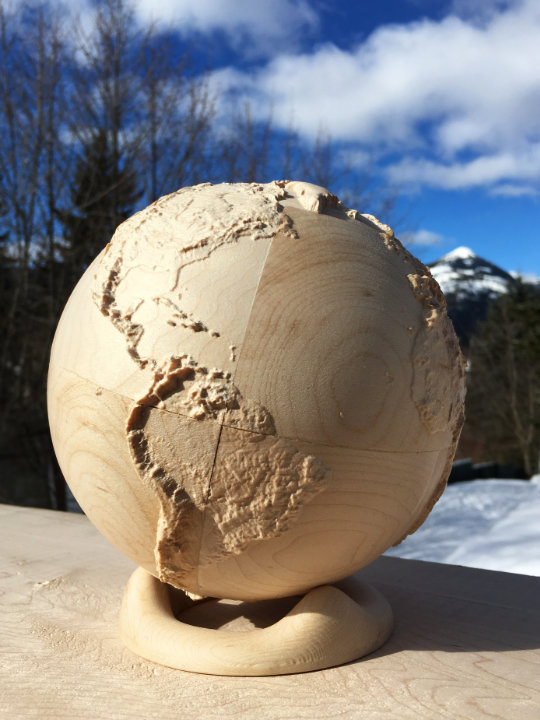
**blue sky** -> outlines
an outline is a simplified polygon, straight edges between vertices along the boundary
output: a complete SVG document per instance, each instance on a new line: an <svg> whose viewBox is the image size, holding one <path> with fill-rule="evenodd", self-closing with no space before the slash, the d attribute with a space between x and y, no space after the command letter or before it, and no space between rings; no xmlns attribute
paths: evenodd
<svg viewBox="0 0 540 720"><path fill-rule="evenodd" d="M469 246L478 254L510 270L540 275L540 241L538 233L540 186L540 3L536 0L339 0L135 0L136 13L142 25L152 21L185 37L198 51L202 66L210 57L212 68L211 84L218 99L230 89L250 100L253 109L263 119L271 107L275 125L287 127L292 120L300 135L311 141L322 130L332 136L338 152L361 174L369 162L378 183L396 188L399 194L398 215L407 212L397 230L413 252L427 263L459 245ZM85 0L76 3L84 12Z"/></svg>

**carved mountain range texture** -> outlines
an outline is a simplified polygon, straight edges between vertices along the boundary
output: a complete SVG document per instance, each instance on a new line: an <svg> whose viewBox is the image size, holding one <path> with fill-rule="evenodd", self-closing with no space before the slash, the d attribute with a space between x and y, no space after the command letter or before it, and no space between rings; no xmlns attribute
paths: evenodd
<svg viewBox="0 0 540 720"><path fill-rule="evenodd" d="M49 405L54 444L61 466L79 503L99 529L122 551L160 579L193 594L246 599L289 595L341 578L374 559L421 523L445 485L462 422L463 370L459 348L439 288L427 269L406 251L387 226L347 208L326 189L304 183L281 181L267 184L204 184L165 196L121 225L75 289L61 319L50 358Z"/></svg>

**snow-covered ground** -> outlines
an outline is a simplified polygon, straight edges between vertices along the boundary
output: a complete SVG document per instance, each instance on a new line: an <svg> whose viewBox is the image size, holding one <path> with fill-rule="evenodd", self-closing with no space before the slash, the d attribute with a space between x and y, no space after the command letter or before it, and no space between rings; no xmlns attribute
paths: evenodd
<svg viewBox="0 0 540 720"><path fill-rule="evenodd" d="M516 480L477 480L449 485L423 526L400 545L389 550L386 554L401 557L540 576L540 476L531 482Z"/></svg>

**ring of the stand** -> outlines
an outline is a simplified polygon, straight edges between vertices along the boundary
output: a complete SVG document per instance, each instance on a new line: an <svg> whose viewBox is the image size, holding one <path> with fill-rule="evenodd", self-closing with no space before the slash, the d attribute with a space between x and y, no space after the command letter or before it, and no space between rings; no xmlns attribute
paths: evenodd
<svg viewBox="0 0 540 720"><path fill-rule="evenodd" d="M178 620L173 614L167 586L139 567L132 575L126 587L121 611L120 628L123 641L136 654L159 664L187 671L219 675L254 676L275 675L310 671L330 667L354 660L374 651L384 643L392 631L392 611L386 599L372 587L363 584L359 603L336 587L322 586L309 591L283 618L269 627L242 632L197 627Z"/></svg>

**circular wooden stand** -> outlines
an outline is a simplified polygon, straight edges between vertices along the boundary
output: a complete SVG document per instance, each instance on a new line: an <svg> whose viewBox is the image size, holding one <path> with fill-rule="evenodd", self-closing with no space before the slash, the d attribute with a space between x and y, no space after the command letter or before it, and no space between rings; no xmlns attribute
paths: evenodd
<svg viewBox="0 0 540 720"><path fill-rule="evenodd" d="M354 600L335 586L321 586L310 591L281 619L268 627L241 632L199 627L182 622L173 614L168 587L143 569L139 567L132 575L126 587L120 617L120 630L123 641L133 652L151 661L174 668L194 672L219 675L253 676L276 675L310 671L338 665L357 659L378 649L391 634L393 621L391 608L385 598L372 587L362 584L359 602ZM186 596L186 605L191 602Z"/></svg>

